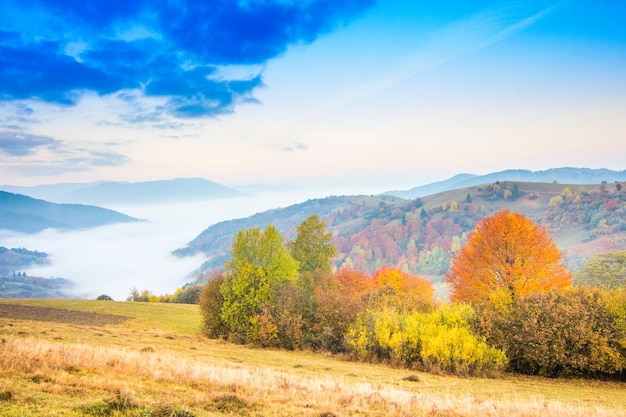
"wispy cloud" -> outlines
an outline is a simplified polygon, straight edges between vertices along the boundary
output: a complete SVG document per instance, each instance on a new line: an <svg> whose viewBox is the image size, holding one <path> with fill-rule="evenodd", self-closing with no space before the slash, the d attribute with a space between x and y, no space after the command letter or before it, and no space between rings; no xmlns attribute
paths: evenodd
<svg viewBox="0 0 626 417"><path fill-rule="evenodd" d="M211 116L232 112L238 103L254 100L253 93L262 83L262 74L264 62L283 53L289 45L309 42L349 20L373 4L374 0L290 0L246 1L216 0L208 2L181 0L170 2L154 2L150 0L81 2L70 0L40 0L29 2L0 2L0 99L5 101L34 99L61 105L76 105L85 90L105 95L127 90L138 90L143 97L166 97L162 112L177 117Z"/></svg>
<svg viewBox="0 0 626 417"><path fill-rule="evenodd" d="M7 103L2 103L0 100L0 128L7 129L22 130L24 125L35 123L38 121L34 116L35 110L31 107L22 102Z"/></svg>
<svg viewBox="0 0 626 417"><path fill-rule="evenodd" d="M293 152L304 151L308 150L309 146L307 144L299 142L293 142L293 143L286 145L276 146L283 152Z"/></svg>
<svg viewBox="0 0 626 417"><path fill-rule="evenodd" d="M84 152L76 152L70 155L40 158L36 158L20 161L20 163L7 163L2 169L18 173L25 176L52 176L70 173L78 173L91 171L97 167L112 167L124 165L132 161L126 156L116 152L98 151L91 150Z"/></svg>
<svg viewBox="0 0 626 417"><path fill-rule="evenodd" d="M410 78L457 59L473 54L507 39L528 28L549 14L564 2L560 1L538 10L531 10L514 5L509 5L493 8L458 21L430 34L423 40L418 42L421 46L394 66L394 69L386 73L366 84L357 86L346 93L340 101L350 101L373 94Z"/></svg>
<svg viewBox="0 0 626 417"><path fill-rule="evenodd" d="M9 131L1 131L0 136L0 158L3 170L31 176L46 175L56 175L71 172L82 172L91 170L95 167L112 166L120 166L130 162L129 157L110 149L119 146L115 143L107 143L96 146L96 149L82 147L78 148L71 146L60 140L47 136Z"/></svg>

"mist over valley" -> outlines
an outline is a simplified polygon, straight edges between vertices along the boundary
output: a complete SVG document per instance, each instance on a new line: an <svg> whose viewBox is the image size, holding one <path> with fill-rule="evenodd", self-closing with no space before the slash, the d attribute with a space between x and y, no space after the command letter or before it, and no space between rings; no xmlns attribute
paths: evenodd
<svg viewBox="0 0 626 417"><path fill-rule="evenodd" d="M79 230L61 230L49 228L40 232L29 234L0 229L0 245L9 248L23 248L48 253L48 265L33 265L20 270L31 276L51 278L58 277L70 280L75 284L67 295L80 298L94 298L104 293L116 300L125 300L132 288L147 289L156 294L172 293L179 287L195 279L195 272L207 258L204 254L182 257L172 256L172 251L184 246L193 239L203 230L215 223L249 216L264 210L291 205L313 197L321 197L332 191L320 189L305 189L226 198L168 204L117 205L102 205L107 208L144 221L128 223L120 223Z"/></svg>
<svg viewBox="0 0 626 417"><path fill-rule="evenodd" d="M45 264L35 263L12 270L34 277L69 279L74 285L67 289L67 296L92 299L104 293L117 300L127 299L131 289L148 290L156 295L173 293L177 288L195 280L198 273L221 267L228 253L232 238L238 229L274 224L289 238L298 223L312 213L326 219L340 249L335 267L350 267L371 272L384 264L398 265L439 282L448 265L454 240L462 243L463 234L470 231L474 222L489 212L505 208L523 212L538 220L544 219L574 269L603 249L620 247L613 235L621 237L621 220L617 211L601 209L593 214L588 209L622 197L612 191L602 194L597 183L589 188L560 185L563 180L573 183L579 177L579 183L601 179L612 190L625 173L621 171L563 168L544 172L517 170L484 175L484 182L503 180L499 193L491 186L454 187L461 175L420 188L431 193L418 200L402 198L403 192L384 193L383 189L364 188L309 188L290 186L246 186L233 198L214 198L197 201L180 201L156 204L143 201L139 204L104 203L98 210L112 211L135 221L74 230L55 229L53 223L43 231L28 233L0 230L0 246L48 253ZM593 218L592 224L564 223L568 210L566 202L558 209L551 199L561 197L565 188L589 201L578 214ZM160 181L163 188L154 190L162 201L167 200L173 181ZM553 178L549 183L506 182L512 175L517 179ZM30 188L38 192L68 191L67 185ZM519 185L521 200L504 198L507 188L509 194ZM613 225L611 234L600 231L600 218ZM423 232L409 230L419 217L423 225ZM463 174L476 183L475 175ZM452 211L452 200L459 207Z"/></svg>

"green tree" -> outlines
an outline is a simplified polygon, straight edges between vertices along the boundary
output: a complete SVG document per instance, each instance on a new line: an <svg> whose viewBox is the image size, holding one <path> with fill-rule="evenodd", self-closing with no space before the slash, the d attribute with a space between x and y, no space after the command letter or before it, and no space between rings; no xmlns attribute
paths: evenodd
<svg viewBox="0 0 626 417"><path fill-rule="evenodd" d="M428 274L437 275L445 273L448 269L450 265L450 258L441 247L437 246L431 250L424 253L420 256L418 263L418 268L421 273Z"/></svg>
<svg viewBox="0 0 626 417"><path fill-rule="evenodd" d="M230 260L227 262L224 281L220 289L224 299L221 312L223 320L229 328L232 334L238 341L264 344L268 342L267 338L272 338L272 332L267 327L271 321L268 312L274 296L284 284L296 281L298 274L298 262L288 253L283 244L283 238L274 226L268 225L263 232L258 227L239 231L233 241Z"/></svg>
<svg viewBox="0 0 626 417"><path fill-rule="evenodd" d="M182 291L173 298L173 302L184 304L199 304L199 299L202 289L201 285L186 285L182 290Z"/></svg>
<svg viewBox="0 0 626 417"><path fill-rule="evenodd" d="M601 254L587 263L575 277L575 283L581 285L586 285L603 288L617 288L626 286L626 250L617 250L610 252Z"/></svg>
<svg viewBox="0 0 626 417"><path fill-rule="evenodd" d="M326 224L315 215L312 215L302 222L297 228L297 235L295 240L287 244L290 254L299 264L299 272L304 273L313 271L317 269L322 269L326 271L330 271L332 262L332 258L336 255L337 251L335 247L332 243L332 234L326 231Z"/></svg>

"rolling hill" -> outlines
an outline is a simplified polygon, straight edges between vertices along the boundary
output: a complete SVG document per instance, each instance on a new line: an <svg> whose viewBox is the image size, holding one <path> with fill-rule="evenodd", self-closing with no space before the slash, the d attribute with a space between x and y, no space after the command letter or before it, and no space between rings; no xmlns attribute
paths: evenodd
<svg viewBox="0 0 626 417"><path fill-rule="evenodd" d="M139 220L115 211L99 207L76 204L57 204L17 194L0 191L0 229L28 233L35 233L48 228L63 230L83 229L116 223L140 221Z"/></svg>
<svg viewBox="0 0 626 417"><path fill-rule="evenodd" d="M347 267L371 272L385 265L395 265L418 274L440 279L449 267L451 256L464 242L476 222L498 211L508 209L525 215L548 230L563 253L570 268L576 270L588 260L602 252L626 248L626 191L621 188L621 184L569 185L555 183L497 182L488 184L456 189L412 200L389 196L334 197L310 201L281 209L272 210L247 218L219 223L208 228L184 248L174 251L178 256L202 252L211 257L202 269L220 268L227 258L233 236L240 229L273 224L289 239L294 237L296 226L310 214L318 214L327 224L334 236L333 241L339 252L335 260L336 268Z"/></svg>

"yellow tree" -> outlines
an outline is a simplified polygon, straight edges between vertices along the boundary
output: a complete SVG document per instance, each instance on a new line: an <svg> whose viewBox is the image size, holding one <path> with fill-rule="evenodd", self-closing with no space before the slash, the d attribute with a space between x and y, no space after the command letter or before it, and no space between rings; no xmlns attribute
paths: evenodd
<svg viewBox="0 0 626 417"><path fill-rule="evenodd" d="M434 289L431 283L425 278L403 271L396 267L390 267L384 266L374 273L374 279L381 297L395 307L402 309L428 311L434 307Z"/></svg>
<svg viewBox="0 0 626 417"><path fill-rule="evenodd" d="M452 258L452 266L445 278L450 287L450 297L452 301L467 302L475 304L485 304L494 292L503 292L513 299L539 291L549 291L553 289L563 289L572 285L572 274L562 263L562 256L546 230L522 215L505 210L479 222L469 236L466 245Z"/></svg>

